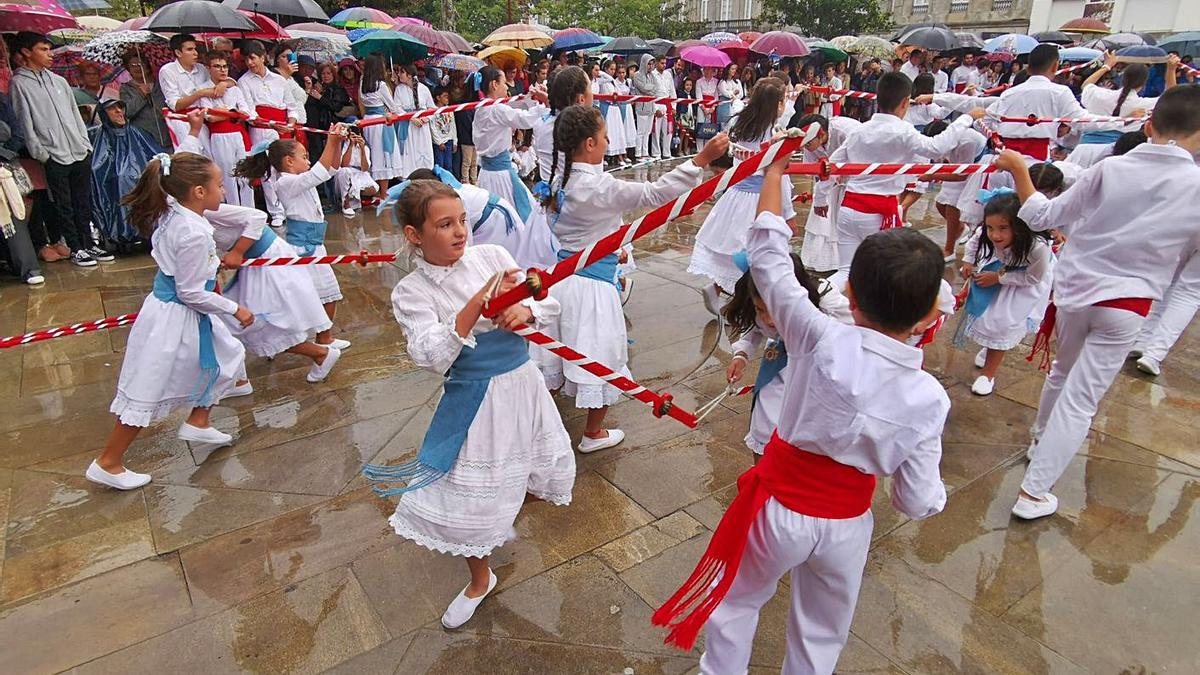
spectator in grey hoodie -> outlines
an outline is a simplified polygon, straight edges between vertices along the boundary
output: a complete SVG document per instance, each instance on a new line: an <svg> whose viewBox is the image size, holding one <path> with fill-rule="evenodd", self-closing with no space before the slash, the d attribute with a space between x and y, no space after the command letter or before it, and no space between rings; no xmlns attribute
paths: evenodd
<svg viewBox="0 0 1200 675"><path fill-rule="evenodd" d="M114 260L112 254L99 247L91 235L91 147L85 126L76 109L72 89L65 79L49 70L53 59L49 40L44 35L21 31L14 40L14 49L25 59L25 65L15 71L11 84L12 105L30 156L44 165L50 198L57 212L64 238L71 251L71 262L82 267L96 266L96 260L107 261Z"/></svg>

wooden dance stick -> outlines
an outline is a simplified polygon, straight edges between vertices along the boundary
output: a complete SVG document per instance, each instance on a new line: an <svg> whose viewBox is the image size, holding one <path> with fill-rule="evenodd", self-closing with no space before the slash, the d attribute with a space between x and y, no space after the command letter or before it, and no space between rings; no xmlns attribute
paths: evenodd
<svg viewBox="0 0 1200 675"><path fill-rule="evenodd" d="M1040 118L1032 114L1027 117L1007 116L1000 116L994 119L1004 123L1023 123L1029 126L1049 123L1073 125L1078 124L1100 124L1118 122L1129 124L1137 122L1145 122L1149 120L1150 116L1136 117L1131 116L1127 117L1099 116L1047 118Z"/></svg>

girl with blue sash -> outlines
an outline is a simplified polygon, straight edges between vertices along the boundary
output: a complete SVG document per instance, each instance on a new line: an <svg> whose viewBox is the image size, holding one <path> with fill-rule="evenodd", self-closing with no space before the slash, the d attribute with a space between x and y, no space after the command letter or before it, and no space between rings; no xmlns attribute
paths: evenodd
<svg viewBox="0 0 1200 675"><path fill-rule="evenodd" d="M1111 89L1099 86L1098 82L1111 72L1117 64L1117 56L1111 52L1105 55L1105 63L1089 76L1082 84L1080 102L1087 111L1093 115L1124 117L1139 115L1148 116L1158 101L1157 97L1144 97L1139 94L1147 84L1150 72L1144 63L1128 63L1120 73L1119 88ZM1080 145L1112 145L1123 132L1136 130L1141 127L1141 123L1112 122L1107 124L1089 124L1082 127L1083 132L1080 138ZM1167 89L1176 84L1176 67L1168 67L1166 77Z"/></svg>
<svg viewBox="0 0 1200 675"><path fill-rule="evenodd" d="M566 165L560 167L554 162L550 184L554 193L545 202L561 247L558 257L563 260L623 226L623 213L658 206L697 186L703 178L703 167L726 152L729 144L723 134L692 160L686 161L654 182L622 181L603 171L603 163L608 144L605 121L595 107L571 106L559 114L555 126L555 151L562 150ZM628 337L616 280L618 256L615 252L552 287L549 293L563 304L555 336L590 357L628 377ZM575 398L576 407L588 410L583 438L578 447L581 452L591 452L617 445L624 437L623 431L602 427L608 407L619 400L619 390L575 365L559 361L560 370L548 377L548 384Z"/></svg>
<svg viewBox="0 0 1200 675"><path fill-rule="evenodd" d="M417 169L431 169L434 165L434 159L431 124L433 117L412 119L406 123L408 127L401 158L400 177L406 176ZM436 104L428 87L417 79L415 65L397 66L395 72L397 82L392 96L401 111L411 111L434 108Z"/></svg>
<svg viewBox="0 0 1200 675"><path fill-rule="evenodd" d="M347 132L345 124L337 124L331 128L327 142L317 163L311 165L306 148L296 141L283 139L275 141L265 148L256 146L251 155L239 164L236 171L239 175L253 179L274 171L276 193L285 208L285 240L290 245L295 256L328 256L324 241L327 227L317 187L328 181L339 167ZM335 320L336 304L343 297L331 265L304 265L330 321ZM352 346L348 340L334 338L327 329L316 339L319 345L343 351Z"/></svg>
<svg viewBox="0 0 1200 675"><path fill-rule="evenodd" d="M524 301L505 310L493 321L481 317L484 301L518 284L519 275L512 257L500 246L467 244L468 218L455 190L437 181L419 180L404 188L393 211L413 249L414 270L397 284L391 296L393 310L405 334L408 353L417 366L446 377L443 394L416 457L402 464L366 466L364 472L382 495L402 495L389 522L397 534L431 550L466 558L471 581L452 601L441 619L444 626L455 629L469 620L484 597L495 587L496 577L488 565L491 552L517 536L513 526L522 505L531 497L559 505L570 504L576 469L569 438L553 400L527 353L526 341L509 331L531 323L539 329L557 316L559 305L554 299Z"/></svg>
<svg viewBox="0 0 1200 675"><path fill-rule="evenodd" d="M520 178L511 157L513 131L517 129L530 129L545 112L545 107L538 105L525 109L502 103L478 108L473 122L472 133L480 163L477 185L513 205L527 226L534 229L545 228L545 213L536 206L531 193ZM507 96L508 84L504 72L492 66L487 66L474 73L470 81L481 99L495 99ZM530 94L544 103L547 99L544 93L535 90Z"/></svg>
<svg viewBox="0 0 1200 675"><path fill-rule="evenodd" d="M730 331L732 358L725 374L730 385L741 382L752 355L763 349L763 357L755 381L750 426L744 442L753 451L756 464L778 425L785 387L788 353L771 316L749 272L749 262L744 251L734 255L734 262L744 273L737 283L733 296L722 310ZM797 253L791 253L796 277L814 305L824 313L847 325L854 325L848 299L827 280L810 276Z"/></svg>
<svg viewBox="0 0 1200 675"><path fill-rule="evenodd" d="M706 307L716 316L722 303L719 295L732 293L743 273L732 263L732 254L745 249L750 226L754 220L763 177L761 172L736 183L723 193L708 214L696 237L687 272L708 277L713 282L703 290ZM785 86L781 80L768 77L757 81L747 106L735 119L730 131L730 138L737 148L748 151L758 151L763 143L770 140L777 131L779 118L784 111ZM784 197L784 217L794 226L795 212L791 204L791 181L786 179L783 183Z"/></svg>
<svg viewBox="0 0 1200 675"><path fill-rule="evenodd" d="M362 127L362 134L370 151L371 162L370 174L378 183L379 193L385 192L391 180L404 175L402 166L403 138L407 138L408 122L398 122L394 124L379 124ZM386 79L383 58L378 54L370 54L364 61L359 93L364 113L364 121L384 117L402 112Z"/></svg>
<svg viewBox="0 0 1200 675"><path fill-rule="evenodd" d="M623 158L626 150L625 127L621 112L620 105L608 101L602 100L597 102L602 116L604 117L609 136L608 141L609 145L605 159L611 167L624 166L628 164ZM617 68L615 61L608 59L603 63L596 82L599 94L611 95L618 93L615 76Z"/></svg>
<svg viewBox="0 0 1200 675"><path fill-rule="evenodd" d="M203 214L220 206L223 196L222 173L210 159L187 151L170 156L162 153L149 162L132 191L122 201L130 209L129 220L153 245L151 254L158 267L151 294L146 298L128 336L115 397L109 409L118 418L101 454L85 471L87 480L125 491L146 485L152 477L126 469L122 458L140 430L185 405L192 411L177 432L182 440L215 445L229 444L233 438L210 425L209 408L224 398L250 393L251 388L245 379L244 350L223 322L212 317L231 314L244 328L255 321L250 310L215 292L215 276L219 261L213 240L213 230Z"/></svg>
<svg viewBox="0 0 1200 675"><path fill-rule="evenodd" d="M1046 311L1051 291L1054 257L1047 238L1040 233L1034 233L1019 216L1020 202L1015 192L1006 187L979 197L984 203L984 225L967 241L962 276L970 281L970 289L962 309L963 317L955 335L955 346L962 346L967 336L982 347L975 358L975 367L983 369L970 388L975 395L986 396L993 392L997 373L1006 352L1016 347L1028 333L1036 332Z"/></svg>

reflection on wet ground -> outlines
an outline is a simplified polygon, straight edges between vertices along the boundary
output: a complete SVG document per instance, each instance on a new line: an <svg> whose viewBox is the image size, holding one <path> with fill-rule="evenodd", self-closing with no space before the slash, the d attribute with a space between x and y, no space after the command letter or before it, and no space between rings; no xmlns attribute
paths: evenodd
<svg viewBox="0 0 1200 675"><path fill-rule="evenodd" d="M374 497L357 474L363 462L387 462L412 452L431 416L439 378L413 368L387 300L405 266L337 269L347 298L337 314L340 330L355 343L326 383L308 385L299 356L248 360L256 393L214 410L216 425L239 436L236 445L209 453L174 439L175 419L148 429L129 454L130 465L155 475L145 490L121 494L86 483L80 474L112 426L107 412L125 345L125 328L0 351L0 435L0 650L4 672L311 672L331 669L345 673L582 672L684 673L695 669L698 654L667 650L648 616L690 572L751 458L743 444L749 401L728 400L696 430L653 418L639 402L621 402L610 417L630 434L623 447L580 457L573 506L528 505L516 523L520 537L493 557L499 589L462 631L444 632L437 617L464 582L463 564L398 540L385 524L391 505ZM954 404L945 435L943 475L952 495L943 515L910 523L877 494L875 542L840 672L930 673L1200 672L1195 634L1200 481L1200 342L1194 329L1186 334L1155 381L1126 368L1105 400L1085 447L1059 483L1060 513L1035 523L1010 519L1042 376L1014 352L1001 370L996 395L984 400L970 394L973 352L950 347L948 330L926 352L926 367L944 383ZM633 296L627 307L634 377L692 409L720 392L729 346L696 292L702 282L685 272L691 242L706 209L639 242ZM136 310L155 270L143 255L86 270L51 264L44 289L6 285L0 295L0 335ZM401 239L385 218L331 216L331 250L397 250ZM786 588L765 607L753 656L755 672L777 671L783 659ZM936 239L944 235L927 196L910 218ZM578 438L584 421L567 401L559 401L571 433ZM654 177L661 168L625 173Z"/></svg>

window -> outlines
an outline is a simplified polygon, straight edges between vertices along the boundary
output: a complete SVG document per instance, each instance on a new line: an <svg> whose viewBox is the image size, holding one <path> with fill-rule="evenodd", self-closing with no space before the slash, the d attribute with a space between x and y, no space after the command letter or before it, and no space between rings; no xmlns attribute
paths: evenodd
<svg viewBox="0 0 1200 675"><path fill-rule="evenodd" d="M1011 10L1013 6L1013 0L992 0L992 11L1004 11Z"/></svg>
<svg viewBox="0 0 1200 675"><path fill-rule="evenodd" d="M706 21L709 17L709 0L700 0L699 7L699 19L702 21Z"/></svg>
<svg viewBox="0 0 1200 675"><path fill-rule="evenodd" d="M730 21L732 6L732 0L721 0L720 9L720 20L726 22Z"/></svg>
<svg viewBox="0 0 1200 675"><path fill-rule="evenodd" d="M951 0L950 9L950 13L962 13L968 11L969 4L969 0Z"/></svg>
<svg viewBox="0 0 1200 675"><path fill-rule="evenodd" d="M748 19L754 19L754 0L744 0L744 5L743 18Z"/></svg>
<svg viewBox="0 0 1200 675"><path fill-rule="evenodd" d="M912 9L912 14L916 15L928 13L929 7L929 0L913 0Z"/></svg>

